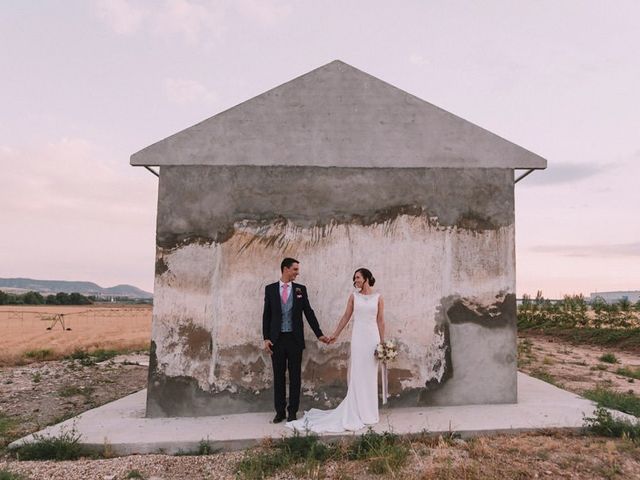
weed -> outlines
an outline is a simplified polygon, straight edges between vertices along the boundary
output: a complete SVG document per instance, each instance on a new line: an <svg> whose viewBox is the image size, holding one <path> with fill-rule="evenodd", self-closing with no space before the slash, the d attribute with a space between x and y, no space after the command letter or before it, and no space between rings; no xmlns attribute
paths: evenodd
<svg viewBox="0 0 640 480"><path fill-rule="evenodd" d="M319 442L319 437L315 434L307 432L305 435L302 435L296 430L293 436L287 437L277 444L276 448L283 452L287 453L295 461L316 460L321 462L327 460L331 455L333 450L329 445Z"/></svg>
<svg viewBox="0 0 640 480"><path fill-rule="evenodd" d="M34 383L38 383L40 382L42 378L42 374L39 372L37 372L32 375L32 380Z"/></svg>
<svg viewBox="0 0 640 480"><path fill-rule="evenodd" d="M33 434L33 441L23 444L15 449L15 455L20 460L75 460L88 454L80 443L81 435L76 431L74 426L70 431L63 429L58 435L48 436Z"/></svg>
<svg viewBox="0 0 640 480"><path fill-rule="evenodd" d="M617 369L615 373L624 376L628 377L631 379L639 379L640 381L640 368L634 369L627 367L622 367Z"/></svg>
<svg viewBox="0 0 640 480"><path fill-rule="evenodd" d="M605 353L599 357L599 361L612 364L619 363L617 358L614 353L608 352L606 353Z"/></svg>
<svg viewBox="0 0 640 480"><path fill-rule="evenodd" d="M26 480L24 476L21 475L4 469L0 469L0 480Z"/></svg>
<svg viewBox="0 0 640 480"><path fill-rule="evenodd" d="M63 387L58 390L58 396L65 398L81 395L87 398L93 393L94 389L93 387L80 387L71 385L73 386L67 386Z"/></svg>
<svg viewBox="0 0 640 480"><path fill-rule="evenodd" d="M401 441L399 437L393 433L387 432L380 434L370 429L351 444L347 458L357 460L369 459L369 470L371 473L380 474L392 473L400 469L406 462L409 453L409 449L406 443Z"/></svg>
<svg viewBox="0 0 640 480"><path fill-rule="evenodd" d="M542 363L545 365L553 365L555 364L555 360L554 360L550 357L549 356L545 356Z"/></svg>
<svg viewBox="0 0 640 480"><path fill-rule="evenodd" d="M188 451L179 450L174 456L197 456L212 455L220 452L222 448L213 448L208 439L206 440L202 439L199 443L197 449Z"/></svg>
<svg viewBox="0 0 640 480"><path fill-rule="evenodd" d="M593 434L609 437L623 438L627 438L637 443L640 439L640 422L633 423L629 421L613 418L612 414L604 407L600 406L595 411L593 417L585 417L584 422L584 426Z"/></svg>
<svg viewBox="0 0 640 480"><path fill-rule="evenodd" d="M624 412L640 418L640 398L632 393L624 393L613 391L607 388L597 387L596 389L584 391L583 395L587 398L598 403L601 406Z"/></svg>
<svg viewBox="0 0 640 480"><path fill-rule="evenodd" d="M119 351L116 350L98 349L91 353L91 356L94 358L96 363L108 360L118 355Z"/></svg>
<svg viewBox="0 0 640 480"><path fill-rule="evenodd" d="M555 386L561 387L561 384L547 371L543 369L535 369L531 372L531 376L539 379L551 384Z"/></svg>
<svg viewBox="0 0 640 480"><path fill-rule="evenodd" d="M292 462L290 457L282 452L267 451L256 453L246 453L237 466L237 472L240 478L244 478L248 480L256 480L265 478L271 476L277 471L290 467Z"/></svg>
<svg viewBox="0 0 640 480"><path fill-rule="evenodd" d="M15 424L15 420L1 412L0 413L0 448L4 447L7 444L12 440L15 433L14 428Z"/></svg>
<svg viewBox="0 0 640 480"><path fill-rule="evenodd" d="M139 471L134 469L134 470L129 471L126 477L124 478L129 479L144 479L144 477Z"/></svg>

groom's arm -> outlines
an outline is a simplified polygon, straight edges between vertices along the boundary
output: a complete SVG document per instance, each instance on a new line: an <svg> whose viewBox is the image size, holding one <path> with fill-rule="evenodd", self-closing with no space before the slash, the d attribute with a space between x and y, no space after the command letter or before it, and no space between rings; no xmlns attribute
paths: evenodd
<svg viewBox="0 0 640 480"><path fill-rule="evenodd" d="M325 336L320 328L319 323L312 308L311 308L306 289L304 286L304 296L303 311L309 325L318 339Z"/></svg>
<svg viewBox="0 0 640 480"><path fill-rule="evenodd" d="M268 294L267 287L265 287L264 305L263 312L263 340L270 340L271 332L270 326L271 320L269 296Z"/></svg>

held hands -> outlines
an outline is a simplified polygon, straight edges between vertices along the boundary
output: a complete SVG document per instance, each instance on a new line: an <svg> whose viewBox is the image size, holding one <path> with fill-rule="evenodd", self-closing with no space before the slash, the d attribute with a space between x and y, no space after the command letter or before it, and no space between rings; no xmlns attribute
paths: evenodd
<svg viewBox="0 0 640 480"><path fill-rule="evenodd" d="M337 336L333 335L328 337L323 335L324 336L319 337L319 341L320 341L328 345L335 343Z"/></svg>

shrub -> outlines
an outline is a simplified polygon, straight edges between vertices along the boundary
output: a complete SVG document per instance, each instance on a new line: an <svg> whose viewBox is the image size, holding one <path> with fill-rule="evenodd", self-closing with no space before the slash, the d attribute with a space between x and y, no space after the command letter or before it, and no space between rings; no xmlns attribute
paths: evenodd
<svg viewBox="0 0 640 480"><path fill-rule="evenodd" d="M74 428L69 431L62 429L58 435L47 436L36 434L33 435L33 441L21 445L14 450L16 457L20 460L75 460L89 454L80 443L81 436Z"/></svg>
<svg viewBox="0 0 640 480"><path fill-rule="evenodd" d="M585 417L585 421L584 426L593 434L611 437L627 437L637 443L640 439L640 422L633 423L625 420L615 419L606 408L599 406L595 411L593 417Z"/></svg>
<svg viewBox="0 0 640 480"><path fill-rule="evenodd" d="M612 353L609 352L605 353L599 357L599 361L612 364L619 363L617 357Z"/></svg>

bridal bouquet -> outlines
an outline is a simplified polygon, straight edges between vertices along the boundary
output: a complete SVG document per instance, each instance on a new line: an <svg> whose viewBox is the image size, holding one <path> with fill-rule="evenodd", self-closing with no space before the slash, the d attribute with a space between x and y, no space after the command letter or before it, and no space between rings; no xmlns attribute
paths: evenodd
<svg viewBox="0 0 640 480"><path fill-rule="evenodd" d="M385 363L393 360L397 357L398 353L397 347L396 343L392 340L388 340L378 344L374 353L375 358Z"/></svg>
<svg viewBox="0 0 640 480"><path fill-rule="evenodd" d="M392 340L388 340L378 344L374 352L375 358L379 360L381 365L382 395L382 403L386 405L388 398L388 374L387 363L395 359L398 355L397 344Z"/></svg>

